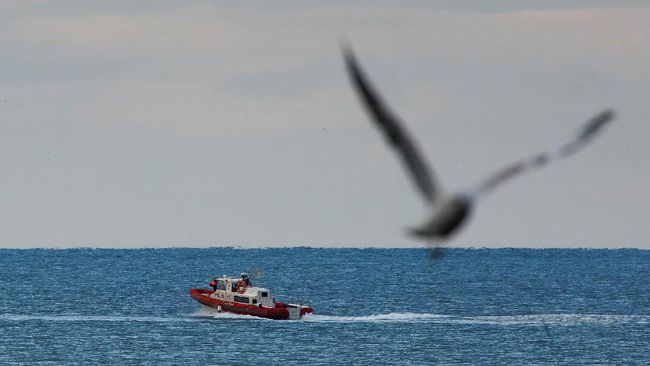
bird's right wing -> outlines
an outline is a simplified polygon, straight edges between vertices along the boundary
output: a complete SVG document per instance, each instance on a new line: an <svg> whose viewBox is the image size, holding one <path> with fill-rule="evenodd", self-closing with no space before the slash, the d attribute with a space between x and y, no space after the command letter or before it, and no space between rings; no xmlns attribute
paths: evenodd
<svg viewBox="0 0 650 366"><path fill-rule="evenodd" d="M399 153L405 166L412 176L420 192L429 203L433 203L439 193L428 167L412 138L408 134L397 117L391 113L359 66L352 50L349 46L344 45L342 49L348 73L352 83L368 113L376 124L383 132L388 141Z"/></svg>
<svg viewBox="0 0 650 366"><path fill-rule="evenodd" d="M498 171L492 175L480 185L473 193L477 195L482 195L493 190L497 186L507 180L529 169L539 168L557 159L567 157L573 154L589 142L602 128L606 124L614 118L614 112L611 110L605 110L592 118L580 129L574 138L555 149L544 152L523 160L518 161Z"/></svg>

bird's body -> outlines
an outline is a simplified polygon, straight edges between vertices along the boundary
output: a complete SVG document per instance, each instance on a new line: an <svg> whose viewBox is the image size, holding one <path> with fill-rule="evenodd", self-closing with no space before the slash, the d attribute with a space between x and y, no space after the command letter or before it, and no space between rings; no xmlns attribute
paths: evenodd
<svg viewBox="0 0 650 366"><path fill-rule="evenodd" d="M414 141L407 132L401 121L390 111L359 66L350 47L344 45L343 54L351 81L370 117L385 135L388 143L394 148L401 158L405 167L410 174L416 186L431 209L430 216L421 227L410 229L410 233L417 237L429 240L439 240L448 238L457 232L471 215L477 200L505 181L527 170L541 167L556 159L569 156L589 142L614 116L613 110L605 110L588 121L578 132L574 138L556 148L513 163L497 171L471 190L449 195L443 194L425 160L420 153Z"/></svg>
<svg viewBox="0 0 650 366"><path fill-rule="evenodd" d="M431 210L429 219L424 224L417 228L412 228L408 231L416 237L429 238L444 238L451 235L463 225L471 215L473 208L473 199L461 194L445 197L437 206L435 210Z"/></svg>

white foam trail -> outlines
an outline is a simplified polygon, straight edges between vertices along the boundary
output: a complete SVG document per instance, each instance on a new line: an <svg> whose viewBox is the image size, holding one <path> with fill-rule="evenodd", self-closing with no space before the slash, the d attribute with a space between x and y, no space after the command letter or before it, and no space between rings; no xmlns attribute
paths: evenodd
<svg viewBox="0 0 650 366"><path fill-rule="evenodd" d="M219 312L215 309L207 306L203 306L200 310L190 315L193 317L201 318L224 319L234 319L257 320L266 320L268 319L242 314L238 314L226 312Z"/></svg>
<svg viewBox="0 0 650 366"><path fill-rule="evenodd" d="M200 310L197 311L191 314L192 317L213 317L218 314L219 314L216 309L202 305L201 306Z"/></svg>
<svg viewBox="0 0 650 366"><path fill-rule="evenodd" d="M312 322L429 322L438 319L447 317L446 315L422 313L391 313L387 314L383 314L363 316L343 316L323 315L307 314L301 318L303 321Z"/></svg>
<svg viewBox="0 0 650 366"><path fill-rule="evenodd" d="M622 324L626 323L633 324L650 324L650 315L615 315L593 314L547 314L525 315L483 316L461 316L426 313L391 313L377 315L361 316L305 315L302 320L308 322L339 322L343 323L354 322L385 322L418 323L457 324L479 324L508 326L509 325L556 325L560 326L587 325L591 324L596 325Z"/></svg>
<svg viewBox="0 0 650 366"><path fill-rule="evenodd" d="M602 325L628 323L643 324L648 324L650 321L650 316L642 315L625 315L591 314L539 314L535 315L519 315L497 316L479 316L454 319L457 323L476 324L511 325L558 325L562 326L583 325Z"/></svg>

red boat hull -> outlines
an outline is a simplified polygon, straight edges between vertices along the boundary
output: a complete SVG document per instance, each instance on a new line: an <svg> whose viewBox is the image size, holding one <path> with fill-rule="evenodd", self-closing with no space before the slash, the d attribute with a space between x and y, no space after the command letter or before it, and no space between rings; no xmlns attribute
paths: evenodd
<svg viewBox="0 0 650 366"><path fill-rule="evenodd" d="M238 314L242 314L277 320L285 320L289 319L289 312L287 308L289 305L277 302L275 308L260 307L255 305L235 303L210 297L213 291L206 289L196 288L190 290L190 294L193 299L202 304L216 309L220 307L222 311ZM314 312L311 307L303 307L300 311L300 315L301 317L306 314L310 314Z"/></svg>

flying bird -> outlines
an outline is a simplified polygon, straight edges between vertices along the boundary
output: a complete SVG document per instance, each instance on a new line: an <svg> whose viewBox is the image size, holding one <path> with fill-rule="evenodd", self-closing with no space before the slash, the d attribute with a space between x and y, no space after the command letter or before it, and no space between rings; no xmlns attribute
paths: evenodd
<svg viewBox="0 0 650 366"><path fill-rule="evenodd" d="M528 170L542 167L555 160L570 156L592 140L603 127L614 118L614 111L610 109L605 110L588 120L569 141L555 148L515 162L497 171L471 189L451 194L444 194L414 140L409 134L400 120L386 105L359 65L350 46L343 44L342 51L346 66L351 82L367 112L376 125L383 133L387 141L399 155L403 164L411 176L416 186L431 210L430 216L421 226L409 229L410 233L416 237L428 240L444 240L454 235L470 216L477 201L502 183Z"/></svg>

